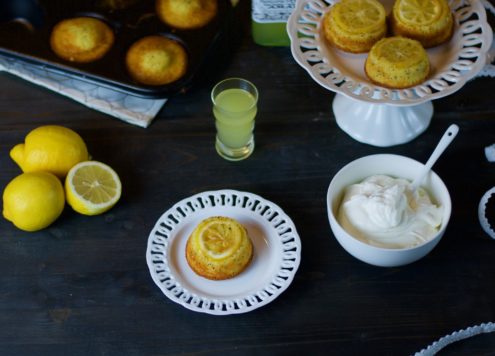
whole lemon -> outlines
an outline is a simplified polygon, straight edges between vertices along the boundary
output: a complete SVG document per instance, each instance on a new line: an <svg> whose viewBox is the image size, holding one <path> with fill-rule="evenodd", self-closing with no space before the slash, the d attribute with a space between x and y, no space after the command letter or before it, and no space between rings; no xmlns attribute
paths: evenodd
<svg viewBox="0 0 495 356"><path fill-rule="evenodd" d="M55 125L44 125L33 130L25 137L25 143L17 144L10 152L11 158L19 165L23 172L29 172L44 171L52 173L61 178L63 178L72 167L78 163L89 159L88 151L85 143L81 137L74 131L66 127Z"/></svg>
<svg viewBox="0 0 495 356"><path fill-rule="evenodd" d="M29 173L24 173L14 178L5 188L3 194L3 216L21 230L30 231L36 231L44 228L50 225L59 217L63 210L65 203L64 190L60 181L55 175L45 172L33 172Z"/></svg>

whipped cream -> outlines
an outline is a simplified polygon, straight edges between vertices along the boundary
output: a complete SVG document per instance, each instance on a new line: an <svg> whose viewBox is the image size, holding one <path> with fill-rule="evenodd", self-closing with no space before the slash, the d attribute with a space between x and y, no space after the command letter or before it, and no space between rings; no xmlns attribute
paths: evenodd
<svg viewBox="0 0 495 356"><path fill-rule="evenodd" d="M384 175L376 175L367 178L359 184L354 184L347 187L338 214L338 221L347 232L359 240L374 246L388 248L407 248L421 244L429 240L437 233L442 221L442 207L434 204L425 190L421 188L412 193L409 180L399 178L394 178Z"/></svg>

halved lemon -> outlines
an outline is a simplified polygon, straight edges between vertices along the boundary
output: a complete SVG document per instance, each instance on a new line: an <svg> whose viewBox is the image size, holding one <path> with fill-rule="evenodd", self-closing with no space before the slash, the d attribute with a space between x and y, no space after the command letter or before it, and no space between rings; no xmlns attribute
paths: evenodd
<svg viewBox="0 0 495 356"><path fill-rule="evenodd" d="M428 25L438 20L444 11L445 3L440 0L401 0L396 3L395 16L399 15L400 19L404 22L413 25L421 26Z"/></svg>
<svg viewBox="0 0 495 356"><path fill-rule="evenodd" d="M385 10L382 4L376 0L344 0L334 5L334 9L332 10L334 13L334 19L337 26L348 32L355 33L363 33L367 31L371 31L382 26L386 18Z"/></svg>
<svg viewBox="0 0 495 356"><path fill-rule="evenodd" d="M213 217L202 222L203 226L199 230L199 243L202 250L210 257L216 259L223 259L228 257L235 253L240 246L242 238L246 233L244 228L236 220L225 217Z"/></svg>
<svg viewBox="0 0 495 356"><path fill-rule="evenodd" d="M105 164L97 161L86 161L77 164L70 169L65 181L65 188L67 203L77 212L86 215L97 215L106 212L115 205L120 198L122 189L121 182L117 174L112 168Z"/></svg>

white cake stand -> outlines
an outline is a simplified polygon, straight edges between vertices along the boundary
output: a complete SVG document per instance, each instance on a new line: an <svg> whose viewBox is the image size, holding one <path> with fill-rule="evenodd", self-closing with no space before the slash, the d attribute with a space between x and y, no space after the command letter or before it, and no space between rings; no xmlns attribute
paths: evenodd
<svg viewBox="0 0 495 356"><path fill-rule="evenodd" d="M333 109L337 124L344 131L359 142L384 147L406 143L417 137L429 126L433 113L433 105L431 101L448 95L458 90L484 67L493 37L492 31L487 21L485 9L479 0L454 0L449 2L455 18L455 29L451 40L447 43L427 50L432 70L428 80L420 85L406 89L389 89L378 86L369 81L364 71L364 64L367 54L350 54L336 49L327 43L322 33L321 21L324 15L337 0L297 0L294 10L288 21L287 28L291 43L291 50L295 59L311 76L317 83L336 93L333 103ZM388 13L393 6L393 0L381 0Z"/></svg>

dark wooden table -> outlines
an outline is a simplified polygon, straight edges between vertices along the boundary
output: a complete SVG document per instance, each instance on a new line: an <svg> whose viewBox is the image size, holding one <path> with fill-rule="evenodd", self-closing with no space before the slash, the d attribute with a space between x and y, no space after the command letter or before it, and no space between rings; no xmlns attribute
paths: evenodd
<svg viewBox="0 0 495 356"><path fill-rule="evenodd" d="M316 84L294 60L288 48L270 48L254 45L247 31L226 65L188 92L171 98L149 129L138 128L85 107L66 98L7 74L0 74L0 188L21 172L9 157L9 150L32 129L42 124L57 124L72 128L84 138L93 157L114 167L123 181L123 197L116 207L106 214L93 217L80 216L67 207L59 220L43 231L27 234L0 218L0 355L80 355L265 354L408 355L418 351L447 333L495 319L495 242L482 232L477 215L478 202L485 191L495 185L495 164L485 160L484 147L495 143L495 81L485 78L474 79L453 95L434 102L435 113L429 129L411 143L384 149L356 142L336 126L331 107L334 94ZM276 203L295 221L302 243L302 263L290 287L270 304L245 314L219 317L193 312L167 299L151 279L145 258L148 236L157 218L177 201L199 192L225 188L252 192ZM396 153L425 161L449 124L458 123L461 132L433 169L443 178L452 195L453 211L449 226L440 244L427 256L414 264L396 268L379 268L358 261L342 249L333 236L327 218L325 195L331 178L341 167L355 158L375 153ZM214 82L231 75L251 79L261 91L256 127L256 150L249 159L235 164L221 159L214 150L214 129L209 94ZM446 354L495 354L495 336L488 334L445 349Z"/></svg>

